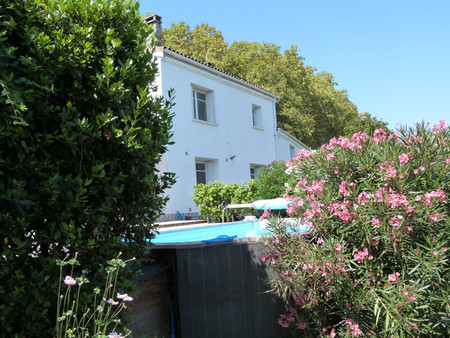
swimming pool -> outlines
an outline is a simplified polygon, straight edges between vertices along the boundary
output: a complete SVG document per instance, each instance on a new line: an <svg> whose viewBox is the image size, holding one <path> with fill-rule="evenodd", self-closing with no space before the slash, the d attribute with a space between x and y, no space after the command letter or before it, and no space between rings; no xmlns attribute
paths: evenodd
<svg viewBox="0 0 450 338"><path fill-rule="evenodd" d="M246 221L202 226L188 227L182 227L172 230L161 230L159 234L155 234L155 238L151 242L155 244L175 243L198 242L214 240L216 238L220 236L228 236L229 240L236 238L257 237L269 234L269 231L257 220L253 221ZM299 232L306 232L310 230L310 227L299 227ZM227 237L225 237L223 241L227 241Z"/></svg>
<svg viewBox="0 0 450 338"><path fill-rule="evenodd" d="M265 223L256 220L221 224L180 226L173 228L162 228L153 240L148 261L157 264L161 263L167 266L167 283L165 292L169 292L173 301L174 313L174 323L176 335L186 338L209 337L291 337L291 332L281 327L277 321L284 308L284 303L273 294L268 292L273 286L267 284L268 277L272 272L271 265L262 263L261 257L267 249L261 236L269 233ZM203 241L223 235L235 237L230 240L212 245ZM293 226L295 233L305 234L311 230L309 227ZM154 293L162 284L144 286ZM298 223L293 219L286 219L286 222Z"/></svg>

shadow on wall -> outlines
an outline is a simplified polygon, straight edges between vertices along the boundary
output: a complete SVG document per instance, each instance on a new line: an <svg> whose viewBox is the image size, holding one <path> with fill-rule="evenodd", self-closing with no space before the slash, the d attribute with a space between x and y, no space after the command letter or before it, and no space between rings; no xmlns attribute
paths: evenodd
<svg viewBox="0 0 450 338"><path fill-rule="evenodd" d="M263 242L253 241L249 242L233 242L229 243L159 249L153 247L152 256L155 264L167 263L167 289L173 302L175 337L291 337L291 332L278 326L279 315L284 312L284 305L272 294L266 293L270 288L267 284L269 270L260 260L261 255L265 248ZM140 330L135 324L142 315L137 312L139 305L133 304L133 335L155 336L158 323L168 319L169 307L167 303L167 295L162 295L166 300L166 317L157 320L148 318L145 331ZM155 303L157 297L161 297L148 292L148 288L155 289L155 285L142 283L139 287L138 302ZM170 337L170 320L163 331L159 330L158 337ZM164 293L161 288L158 293ZM153 297L155 299L143 299Z"/></svg>

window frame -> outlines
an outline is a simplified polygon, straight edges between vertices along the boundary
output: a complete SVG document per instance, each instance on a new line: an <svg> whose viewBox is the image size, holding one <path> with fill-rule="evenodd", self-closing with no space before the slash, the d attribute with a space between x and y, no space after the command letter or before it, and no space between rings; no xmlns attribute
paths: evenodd
<svg viewBox="0 0 450 338"><path fill-rule="evenodd" d="M258 174L261 169L265 167L262 165L254 164L250 164L250 170L249 168L250 174L250 179L252 179L256 180ZM253 174L252 172L253 169Z"/></svg>
<svg viewBox="0 0 450 338"><path fill-rule="evenodd" d="M259 129L263 129L263 125L262 110L261 106L254 104L252 104L252 127L255 128Z"/></svg>
<svg viewBox="0 0 450 338"><path fill-rule="evenodd" d="M214 97L214 91L206 88L195 85L192 85L193 114L193 120L200 122L212 124L216 124L215 120ZM199 109L199 103L202 103L203 109ZM203 98L199 97L199 95L205 96ZM199 116L203 114L205 116Z"/></svg>

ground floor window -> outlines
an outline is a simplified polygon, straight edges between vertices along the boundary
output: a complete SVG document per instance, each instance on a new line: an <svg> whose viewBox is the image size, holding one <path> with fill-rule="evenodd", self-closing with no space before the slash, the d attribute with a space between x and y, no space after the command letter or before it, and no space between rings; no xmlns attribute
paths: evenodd
<svg viewBox="0 0 450 338"><path fill-rule="evenodd" d="M215 175L217 164L217 160L214 159L196 158L195 162L196 178L196 184L206 184L215 180Z"/></svg>
<svg viewBox="0 0 450 338"><path fill-rule="evenodd" d="M204 162L197 162L196 165L196 172L197 184L206 184L206 163Z"/></svg>
<svg viewBox="0 0 450 338"><path fill-rule="evenodd" d="M264 166L251 164L250 167L250 179L256 179L258 173L261 169Z"/></svg>

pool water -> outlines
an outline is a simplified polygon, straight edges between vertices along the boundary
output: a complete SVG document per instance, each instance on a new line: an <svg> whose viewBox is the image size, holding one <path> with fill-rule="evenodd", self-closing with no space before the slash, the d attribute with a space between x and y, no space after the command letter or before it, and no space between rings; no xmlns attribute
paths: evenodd
<svg viewBox="0 0 450 338"><path fill-rule="evenodd" d="M155 238L151 242L155 244L168 243L179 243L210 240L222 235L231 236L237 236L238 238L262 236L269 233L269 231L263 227L260 227L259 221L244 221L240 222L237 222L213 225L201 226L179 229L162 231L158 234L155 234ZM300 232L311 230L308 227L300 228Z"/></svg>

